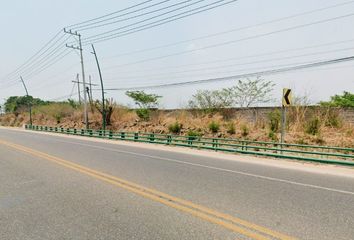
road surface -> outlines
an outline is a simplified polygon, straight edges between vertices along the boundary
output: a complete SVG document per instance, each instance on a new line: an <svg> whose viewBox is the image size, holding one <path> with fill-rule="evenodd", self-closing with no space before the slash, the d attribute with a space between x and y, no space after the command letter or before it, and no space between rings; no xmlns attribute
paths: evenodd
<svg viewBox="0 0 354 240"><path fill-rule="evenodd" d="M354 239L354 177L314 173L298 170L281 168L269 165L250 163L246 161L233 161L187 153L152 149L99 141L89 141L84 138L80 139L7 129L0 129L0 239L9 240L23 239L30 240L71 239L75 240L100 239L250 239Z"/></svg>

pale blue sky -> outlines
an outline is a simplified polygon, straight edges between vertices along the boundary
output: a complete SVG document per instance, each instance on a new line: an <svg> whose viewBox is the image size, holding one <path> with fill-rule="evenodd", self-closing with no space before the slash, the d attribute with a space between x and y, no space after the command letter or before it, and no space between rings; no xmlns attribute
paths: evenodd
<svg viewBox="0 0 354 240"><path fill-rule="evenodd" d="M103 73L107 87L124 87L193 80L232 75L254 71L265 68L287 64L301 63L354 55L354 41L335 45L295 51L274 55L245 59L244 56L254 55L354 39L354 16L335 21L223 46L138 64L124 65L142 60L194 49L299 25L337 16L354 13L354 3L320 12L280 22L169 47L141 53L128 55L123 54L134 51L190 39L276 19L348 1L343 0L240 0L227 6L159 27L125 37L97 44L96 48L103 68ZM5 81L2 77L14 70L39 49L58 31L65 26L106 14L142 1L84 0L71 1L65 0L58 1L38 0L13 0L3 2L0 10L1 48L0 81ZM354 62L264 77L277 84L273 94L277 99L283 87L292 87L297 95L310 94L310 99L314 102L326 99L331 95L345 91L354 91ZM80 72L79 57L74 52L64 59L39 75L25 80L31 95L42 98L50 99L70 94L76 73ZM163 96L161 104L165 108L184 107L191 95L198 89L216 89L233 85L232 81L182 87L148 90ZM87 75L91 75L94 82L98 84L97 71L88 45L85 49L85 60ZM9 87L4 83L0 93L1 101L11 95L22 95L24 91L20 84ZM131 104L122 92L111 92L107 94L120 103ZM236 60L215 63L201 64L206 62L217 61L233 58ZM286 60L273 60L298 55L307 55ZM82 32L84 37L92 32ZM225 65L234 65L231 67L220 68ZM99 98L98 92L94 95Z"/></svg>

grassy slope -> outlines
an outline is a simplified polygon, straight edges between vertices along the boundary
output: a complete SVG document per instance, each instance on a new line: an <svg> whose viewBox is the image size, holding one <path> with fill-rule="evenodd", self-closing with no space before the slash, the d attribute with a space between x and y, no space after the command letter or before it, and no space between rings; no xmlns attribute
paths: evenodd
<svg viewBox="0 0 354 240"><path fill-rule="evenodd" d="M218 137L241 138L255 140L271 141L272 140L277 141L280 136L278 129L271 133L270 129L271 125L269 116L264 117L253 121L246 119L241 115L236 116L225 113L210 113L194 112L182 110L170 111L166 112L160 111L153 112L149 121L140 121L135 112L121 107L114 110L112 117L112 124L108 129L124 131L139 131L161 133L169 133L169 126L177 122L182 125L181 134L187 134L191 131L197 132L203 136ZM286 142L293 143L326 145L333 146L354 147L354 125L342 121L335 112L314 112L308 113L306 108L294 108L288 114L290 121L287 129ZM33 117L35 125L57 126L75 128L83 128L82 115L82 108L74 109L68 104L52 104L50 105L37 107L33 109ZM21 126L28 123L29 118L27 113L22 113L16 116L13 114L7 114L0 117L0 124L6 126ZM99 129L101 125L101 115L96 111L89 113L90 124L91 128ZM317 118L319 121L315 127L319 127L317 133L313 134L306 133L306 129L308 130L310 122ZM219 125L219 130L213 134L209 127L213 121ZM235 127L235 133L230 134L231 125ZM279 117L276 113L272 120L279 121ZM276 129L278 124L273 125Z"/></svg>

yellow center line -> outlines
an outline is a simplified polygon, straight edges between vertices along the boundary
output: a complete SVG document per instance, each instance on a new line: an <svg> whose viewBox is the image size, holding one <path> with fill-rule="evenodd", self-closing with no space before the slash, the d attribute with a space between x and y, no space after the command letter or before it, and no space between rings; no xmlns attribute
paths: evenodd
<svg viewBox="0 0 354 240"><path fill-rule="evenodd" d="M232 231L257 240L263 240L270 239L270 237L283 240L293 240L294 238L272 230L249 222L205 207L167 194L156 190L139 185L117 177L97 171L69 161L19 145L1 140L0 139L0 144L10 147L29 154L58 164L65 167L90 176L97 179L101 180L129 191L144 197L163 204L178 210L182 211L209 222L216 224Z"/></svg>

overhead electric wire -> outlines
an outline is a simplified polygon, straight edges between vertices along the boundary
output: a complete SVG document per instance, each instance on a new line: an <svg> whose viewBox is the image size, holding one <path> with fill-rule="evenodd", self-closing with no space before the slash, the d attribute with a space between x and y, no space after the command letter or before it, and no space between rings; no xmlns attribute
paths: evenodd
<svg viewBox="0 0 354 240"><path fill-rule="evenodd" d="M163 84L151 85L147 86L131 87L133 88L128 87L122 88L107 88L104 90L115 91L121 91L132 90L147 89L164 88L168 87L181 86L199 84L205 83L222 81L239 79L240 78L244 78L258 76L263 76L272 75L280 73L293 71L310 68L321 66L334 64L351 61L354 61L354 56L345 57L318 62L290 67L274 69L269 70L243 74L223 77L195 80L182 82L178 82Z"/></svg>
<svg viewBox="0 0 354 240"><path fill-rule="evenodd" d="M252 28L270 24L303 16L335 8L354 3L354 1L348 1L346 2L345 2L333 5L304 12L299 13L289 16L275 19L256 24L241 27L235 28L229 30L216 33L210 34L203 36L185 40L180 41L155 47L138 50L121 54L119 54L112 57L118 57L135 54L165 48L178 45L195 41L209 38L227 34Z"/></svg>
<svg viewBox="0 0 354 240"><path fill-rule="evenodd" d="M203 47L195 49L182 51L166 55L151 58L147 58L142 60L137 61L124 64L116 65L107 68L103 68L106 69L119 67L123 67L131 65L153 61L162 59L174 56L182 55L207 49L219 47L228 45L233 44L244 41L258 38L272 35L280 33L294 30L319 24L334 21L345 18L352 17L354 16L354 12L349 14L343 15L331 18L329 18L309 23L303 24L298 25L281 29L251 36L238 39L210 45Z"/></svg>
<svg viewBox="0 0 354 240"><path fill-rule="evenodd" d="M108 32L95 35L89 37L84 39L84 43L87 44L88 42L95 43L104 41L119 37L125 36L128 35L158 26L171 22L187 17L214 9L237 1L239 0L233 0L226 2L225 1L227 0L220 0L215 2L199 7L162 19L130 29L116 33L112 34L107 35L108 34L108 33L126 28L130 26L136 25L137 24L132 24L118 28L119 29L112 30ZM212 6L216 4L219 4L215 6ZM140 21L142 23L146 21Z"/></svg>
<svg viewBox="0 0 354 240"><path fill-rule="evenodd" d="M123 12L130 9L146 4L153 1L154 0L149 0L142 2L138 4L133 5L126 8L122 9L119 10L105 15L88 20L78 23L67 26L66 28L73 28L73 27L88 23L94 21L107 17L111 16L118 13Z"/></svg>
<svg viewBox="0 0 354 240"><path fill-rule="evenodd" d="M185 67L196 66L197 66L216 63L226 62L245 59L259 57L263 57L275 55L285 53L304 50L329 46L339 45L345 43L354 42L354 39L350 39L348 40L331 42L322 44L311 45L304 47L287 49L283 50L266 52L265 53L257 54L246 55L241 57L237 57L222 59L210 61L207 61L196 63L187 64L171 66L167 66L159 68L152 68L141 70L134 70L134 73L144 73L148 72L155 71L170 69L177 69ZM129 73L132 71L128 71L124 72L120 71L120 74Z"/></svg>
<svg viewBox="0 0 354 240"><path fill-rule="evenodd" d="M69 49L64 49L64 51L63 51L53 59L49 62L45 63L47 64L41 67L43 68L37 70L37 71L28 75L27 76L28 79L30 79L37 75L41 73L61 60L71 53L71 52L75 50Z"/></svg>
<svg viewBox="0 0 354 240"><path fill-rule="evenodd" d="M312 60L312 61L307 60L309 61L303 61L279 64L274 65L274 64L266 66L248 67L249 68L234 69L218 71L209 73L205 73L193 74L182 76L178 76L172 79L172 78L166 78L160 79L163 81L156 81L156 82L149 79L144 78L144 82L139 81L139 85L130 85L129 87L131 88L143 86L146 84L152 85L173 83L177 81L177 79L184 79L188 78L189 79L202 78L202 76L206 76L209 78L214 78L227 75L232 75L251 72L257 71L258 72L265 71L277 68L292 67L302 65L313 64L311 63L319 62L317 61ZM110 88L110 85L107 85L106 88ZM129 80L129 84L130 83L134 82ZM154 78L154 80L159 80L156 78ZM170 80L166 82L166 79Z"/></svg>
<svg viewBox="0 0 354 240"><path fill-rule="evenodd" d="M46 65L54 59L58 57L58 55L62 54L66 50L64 45L63 44L72 36L68 36L67 38L48 53L41 58L38 59L30 65L28 66L19 73L21 75L24 77L28 78L28 74L29 75L34 72ZM8 80L7 84L12 82L13 81L17 81L18 76L14 76L14 77ZM64 47L64 51L59 51L63 49ZM60 52L59 53L59 54L56 53Z"/></svg>
<svg viewBox="0 0 354 240"><path fill-rule="evenodd" d="M297 66L299 65L310 64L315 62L317 61L299 61L301 62L297 62L278 64L274 65L274 64L266 66L248 67L249 68L234 69L218 71L209 73L205 73L193 74L182 76L178 76L173 79L171 78L165 78L161 79L163 81L156 81L156 82L151 79L146 79L145 77L143 82L139 81L139 85L130 85L127 87L131 88L144 86L145 84L152 85L164 84L173 83L177 82L177 79L184 79L189 78L187 79L203 78L201 77L206 76L209 78L214 78L227 75L232 75L244 73L258 71L256 72L264 71L276 68L291 67ZM112 85L107 85L106 88L110 89ZM160 80L156 78L155 78L153 80ZM129 80L129 83L133 82ZM133 83L136 82L135 80Z"/></svg>
<svg viewBox="0 0 354 240"><path fill-rule="evenodd" d="M49 45L59 36L62 31L60 31L53 36L55 37L53 37L41 48L33 55L22 64L16 69L12 72L6 75L6 77L9 77L10 75L18 73L18 72L20 69L31 61L39 54Z"/></svg>
<svg viewBox="0 0 354 240"><path fill-rule="evenodd" d="M58 45L58 42L66 35L64 35L56 41L51 47L47 49L34 60L22 69L20 70L18 74L21 75L25 76L26 75L28 71L34 71L34 69L39 68L44 64L52 57L64 47L64 45L63 45L70 37L70 36L60 43ZM18 76L14 76L11 78L7 79L7 83L12 81L17 80ZM50 50L51 50L49 53L47 52ZM55 47L54 49L52 48Z"/></svg>
<svg viewBox="0 0 354 240"><path fill-rule="evenodd" d="M34 63L36 65L34 66L30 66L32 67L24 70L22 71L24 72L28 72L28 70L31 71L35 70L35 68L39 68L40 67L48 61L59 52L63 49L66 49L64 43L72 37L73 36L67 36L57 47L53 49L46 55L40 59L38 59L38 61ZM25 74L27 73L22 73Z"/></svg>
<svg viewBox="0 0 354 240"><path fill-rule="evenodd" d="M170 77L174 75L175 74L181 74L191 72L208 71L218 69L228 68L238 66L250 65L252 64L265 63L273 61L287 60L296 58L312 56L321 55L336 52L346 51L350 50L354 50L354 47L350 47L352 48L347 48L331 50L318 52L302 54L293 56L288 56L269 59L266 59L255 61L243 63L239 63L226 65L210 67L207 67L195 69L185 69L181 71L172 72L168 72L161 74L149 75L143 74L145 75L135 76L128 76L120 75L119 78L124 80L128 79L147 78L165 77ZM106 80L111 80L108 78L106 78Z"/></svg>
<svg viewBox="0 0 354 240"><path fill-rule="evenodd" d="M189 7L206 1L207 0L198 0L196 1L191 3L184 6L179 7L175 9L155 15L151 17L146 18L142 20L137 21L114 29L97 34L89 37L85 38L85 40L96 38L100 36L106 35L124 29L143 23L147 22L154 19L170 14ZM217 3L227 1L225 0L220 0L207 4L206 5L197 7L197 9L202 8L203 8L206 6L217 4ZM194 11L194 9L190 9L189 11ZM169 18L172 17L174 17L174 14L173 16L169 16ZM180 13L178 14L183 14L184 12ZM158 21L165 20L163 19L162 19ZM238 0L234 0L236 1Z"/></svg>
<svg viewBox="0 0 354 240"><path fill-rule="evenodd" d="M140 14L126 18L117 20L112 22L104 23L105 22L111 20L117 19L117 18L132 14L149 8L163 4L172 0L165 0L160 2L159 2L140 9L135 10L121 15L117 16L104 20L99 21L99 22L87 24L87 25L80 26L79 28L73 28L77 31L84 31L89 29L93 29L113 24L120 22L129 20L143 16L160 11L176 6L192 1L193 0L188 0L181 2L168 6L158 9L152 10L152 11ZM103 23L104 24L99 24L99 23Z"/></svg>
<svg viewBox="0 0 354 240"><path fill-rule="evenodd" d="M73 93L73 94L61 96L54 98L46 100L49 101L55 101L71 98L73 96L75 96L79 94L77 93ZM84 91L80 91L80 92L84 94Z"/></svg>

